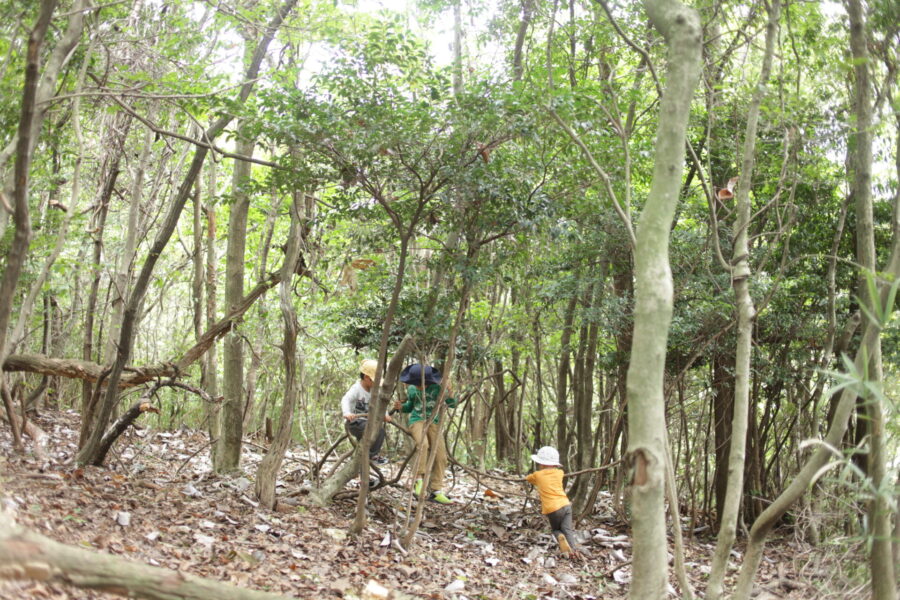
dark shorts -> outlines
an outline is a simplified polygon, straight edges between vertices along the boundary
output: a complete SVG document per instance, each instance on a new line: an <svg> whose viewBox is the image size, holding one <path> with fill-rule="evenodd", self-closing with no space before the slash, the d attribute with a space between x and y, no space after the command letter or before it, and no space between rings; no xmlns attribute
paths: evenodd
<svg viewBox="0 0 900 600"><path fill-rule="evenodd" d="M577 548L572 521L572 505L569 504L551 513L545 514L549 521L554 538L560 534L564 534L569 544L573 548Z"/></svg>
<svg viewBox="0 0 900 600"><path fill-rule="evenodd" d="M345 421L345 427L346 431L354 436L357 440L361 439L367 423L367 418L358 418L352 421ZM376 456L379 452L384 442L386 435L385 428L381 427L375 438L373 439L369 454L372 457Z"/></svg>

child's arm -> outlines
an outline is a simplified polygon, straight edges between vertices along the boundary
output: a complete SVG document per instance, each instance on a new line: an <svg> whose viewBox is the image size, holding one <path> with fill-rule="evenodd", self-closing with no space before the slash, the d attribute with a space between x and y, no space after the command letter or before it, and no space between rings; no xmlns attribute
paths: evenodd
<svg viewBox="0 0 900 600"><path fill-rule="evenodd" d="M402 404L401 408L401 412L406 413L411 413L419 396L418 389L410 385L407 389L407 397L406 401Z"/></svg>

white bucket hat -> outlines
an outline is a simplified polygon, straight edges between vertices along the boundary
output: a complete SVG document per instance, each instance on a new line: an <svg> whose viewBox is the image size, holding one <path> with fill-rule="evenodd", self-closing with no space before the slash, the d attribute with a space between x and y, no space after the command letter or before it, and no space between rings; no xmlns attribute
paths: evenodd
<svg viewBox="0 0 900 600"><path fill-rule="evenodd" d="M540 465L551 466L561 466L559 459L559 452L554 448L546 445L538 450L537 454L531 455L531 459L536 463Z"/></svg>

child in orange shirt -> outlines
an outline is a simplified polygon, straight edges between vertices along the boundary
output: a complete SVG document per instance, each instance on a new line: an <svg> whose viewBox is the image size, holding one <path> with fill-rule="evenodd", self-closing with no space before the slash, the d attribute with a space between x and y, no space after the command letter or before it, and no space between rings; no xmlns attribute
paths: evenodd
<svg viewBox="0 0 900 600"><path fill-rule="evenodd" d="M541 512L548 518L554 538L558 541L561 551L565 554L574 558L580 556L576 543L572 526L572 507L562 485L563 475L558 452L554 447L544 446L536 454L531 456L532 460L538 465L538 470L528 475L525 480L535 486L539 492L542 508Z"/></svg>

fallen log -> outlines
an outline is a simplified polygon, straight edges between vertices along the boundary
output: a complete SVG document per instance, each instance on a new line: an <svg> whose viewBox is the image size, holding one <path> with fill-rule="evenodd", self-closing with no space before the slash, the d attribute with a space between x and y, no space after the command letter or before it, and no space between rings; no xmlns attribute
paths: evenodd
<svg viewBox="0 0 900 600"><path fill-rule="evenodd" d="M33 445L33 451L36 458L41 462L46 462L48 458L47 451L48 435L32 421L26 418L23 427L22 422L22 417L12 412L13 423L11 426L14 431L19 431L27 435L31 438ZM4 421L9 422L9 414L4 414L0 411L0 416Z"/></svg>
<svg viewBox="0 0 900 600"><path fill-rule="evenodd" d="M177 360L149 366L126 368L127 374L120 379L119 388L123 389L137 386L161 378L176 378L182 376L192 364L206 353L216 340L227 333L258 298L280 281L280 274L271 274L267 279L261 282L241 300L239 304L224 317L210 327L190 349ZM106 367L90 361L77 359L53 358L38 354L10 354L3 363L3 371L12 372L28 372L83 380L95 383L102 377Z"/></svg>
<svg viewBox="0 0 900 600"><path fill-rule="evenodd" d="M32 580L71 585L80 588L92 589L130 598L144 598L154 600L206 600L213 597L219 600L285 600L286 596L245 589L176 571L137 563L115 556L61 544L18 525L9 513L0 511L0 578L11 580Z"/></svg>

